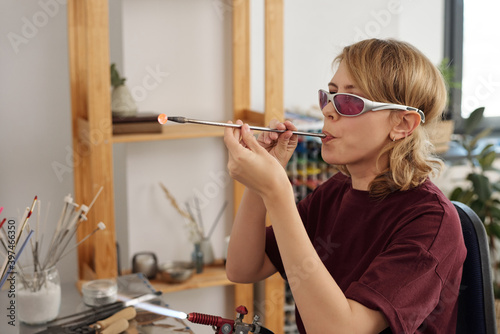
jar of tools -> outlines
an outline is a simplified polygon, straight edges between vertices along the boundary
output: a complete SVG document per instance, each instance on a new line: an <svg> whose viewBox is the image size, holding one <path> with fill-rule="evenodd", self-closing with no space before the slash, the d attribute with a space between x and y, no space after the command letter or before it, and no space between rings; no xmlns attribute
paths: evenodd
<svg viewBox="0 0 500 334"><path fill-rule="evenodd" d="M17 295L18 317L21 322L31 325L35 325L44 324L55 319L58 316L61 302L61 288L58 270L54 267L43 270L37 269L33 267L28 267L19 271L19 276L17 282Z"/></svg>

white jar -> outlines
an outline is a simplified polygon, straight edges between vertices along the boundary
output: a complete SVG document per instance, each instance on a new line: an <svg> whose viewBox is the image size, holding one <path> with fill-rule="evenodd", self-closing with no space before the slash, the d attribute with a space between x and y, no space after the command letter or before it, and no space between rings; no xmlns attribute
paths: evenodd
<svg viewBox="0 0 500 334"><path fill-rule="evenodd" d="M18 276L16 284L17 288L16 295L19 320L30 325L37 325L44 324L55 319L59 313L61 301L61 288L58 270L54 267L41 271L34 271L32 267L22 269L22 275Z"/></svg>

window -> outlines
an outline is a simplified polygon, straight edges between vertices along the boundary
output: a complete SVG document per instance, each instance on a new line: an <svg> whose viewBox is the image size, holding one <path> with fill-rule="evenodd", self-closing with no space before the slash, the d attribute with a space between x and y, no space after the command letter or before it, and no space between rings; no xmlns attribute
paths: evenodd
<svg viewBox="0 0 500 334"><path fill-rule="evenodd" d="M500 42L500 21L498 17L500 10L500 0L445 0L445 47L444 54L455 68L456 80L461 82L461 89L452 90L451 99L455 119L466 118L474 110L479 107L485 107L485 115L490 126L500 129Z"/></svg>
<svg viewBox="0 0 500 334"><path fill-rule="evenodd" d="M463 53L462 76L462 117L467 117L474 109L485 106L485 117L500 117L500 21L498 15L500 12L500 1L496 0L464 0L463 31Z"/></svg>

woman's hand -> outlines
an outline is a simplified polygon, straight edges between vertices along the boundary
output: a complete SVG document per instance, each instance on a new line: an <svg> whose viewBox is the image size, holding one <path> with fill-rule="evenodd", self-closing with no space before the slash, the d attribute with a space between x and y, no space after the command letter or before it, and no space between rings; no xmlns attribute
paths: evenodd
<svg viewBox="0 0 500 334"><path fill-rule="evenodd" d="M229 152L228 167L229 173L232 178L240 182L263 197L274 191L282 189L290 184L286 173L284 167L293 152L288 146L292 133L288 131L280 135L285 137L283 139L279 138L273 142L272 136L261 136L259 142L254 136L248 125L246 124L239 128L225 128L224 141ZM236 124L243 124L239 120Z"/></svg>
<svg viewBox="0 0 500 334"><path fill-rule="evenodd" d="M268 132L261 132L257 139L261 146L263 147L273 156L279 161L281 165L285 168L289 160L293 154L298 142L298 135L294 135L289 131L294 131L298 129L289 121L282 123L275 119L272 119L270 123L269 127L273 129L284 130L291 130L284 133Z"/></svg>

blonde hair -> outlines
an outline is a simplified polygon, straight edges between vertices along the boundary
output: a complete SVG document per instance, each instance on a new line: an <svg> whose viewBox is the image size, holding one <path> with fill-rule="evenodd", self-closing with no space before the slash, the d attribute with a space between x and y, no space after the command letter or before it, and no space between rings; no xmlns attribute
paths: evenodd
<svg viewBox="0 0 500 334"><path fill-rule="evenodd" d="M370 184L369 191L371 196L380 199L395 191L411 189L423 183L431 174L438 173L442 167L442 161L431 154L432 146L429 141L426 129L428 125L440 120L446 104L447 95L444 80L439 70L430 61L426 56L410 44L395 40L388 40L370 39L345 47L340 55L336 57L334 63L344 63L354 81L370 100L411 106L422 110L425 115L425 127L422 123L407 137L388 144L380 153L379 158L385 154L389 155L389 166L381 171ZM349 175L346 165L336 166L344 174Z"/></svg>

